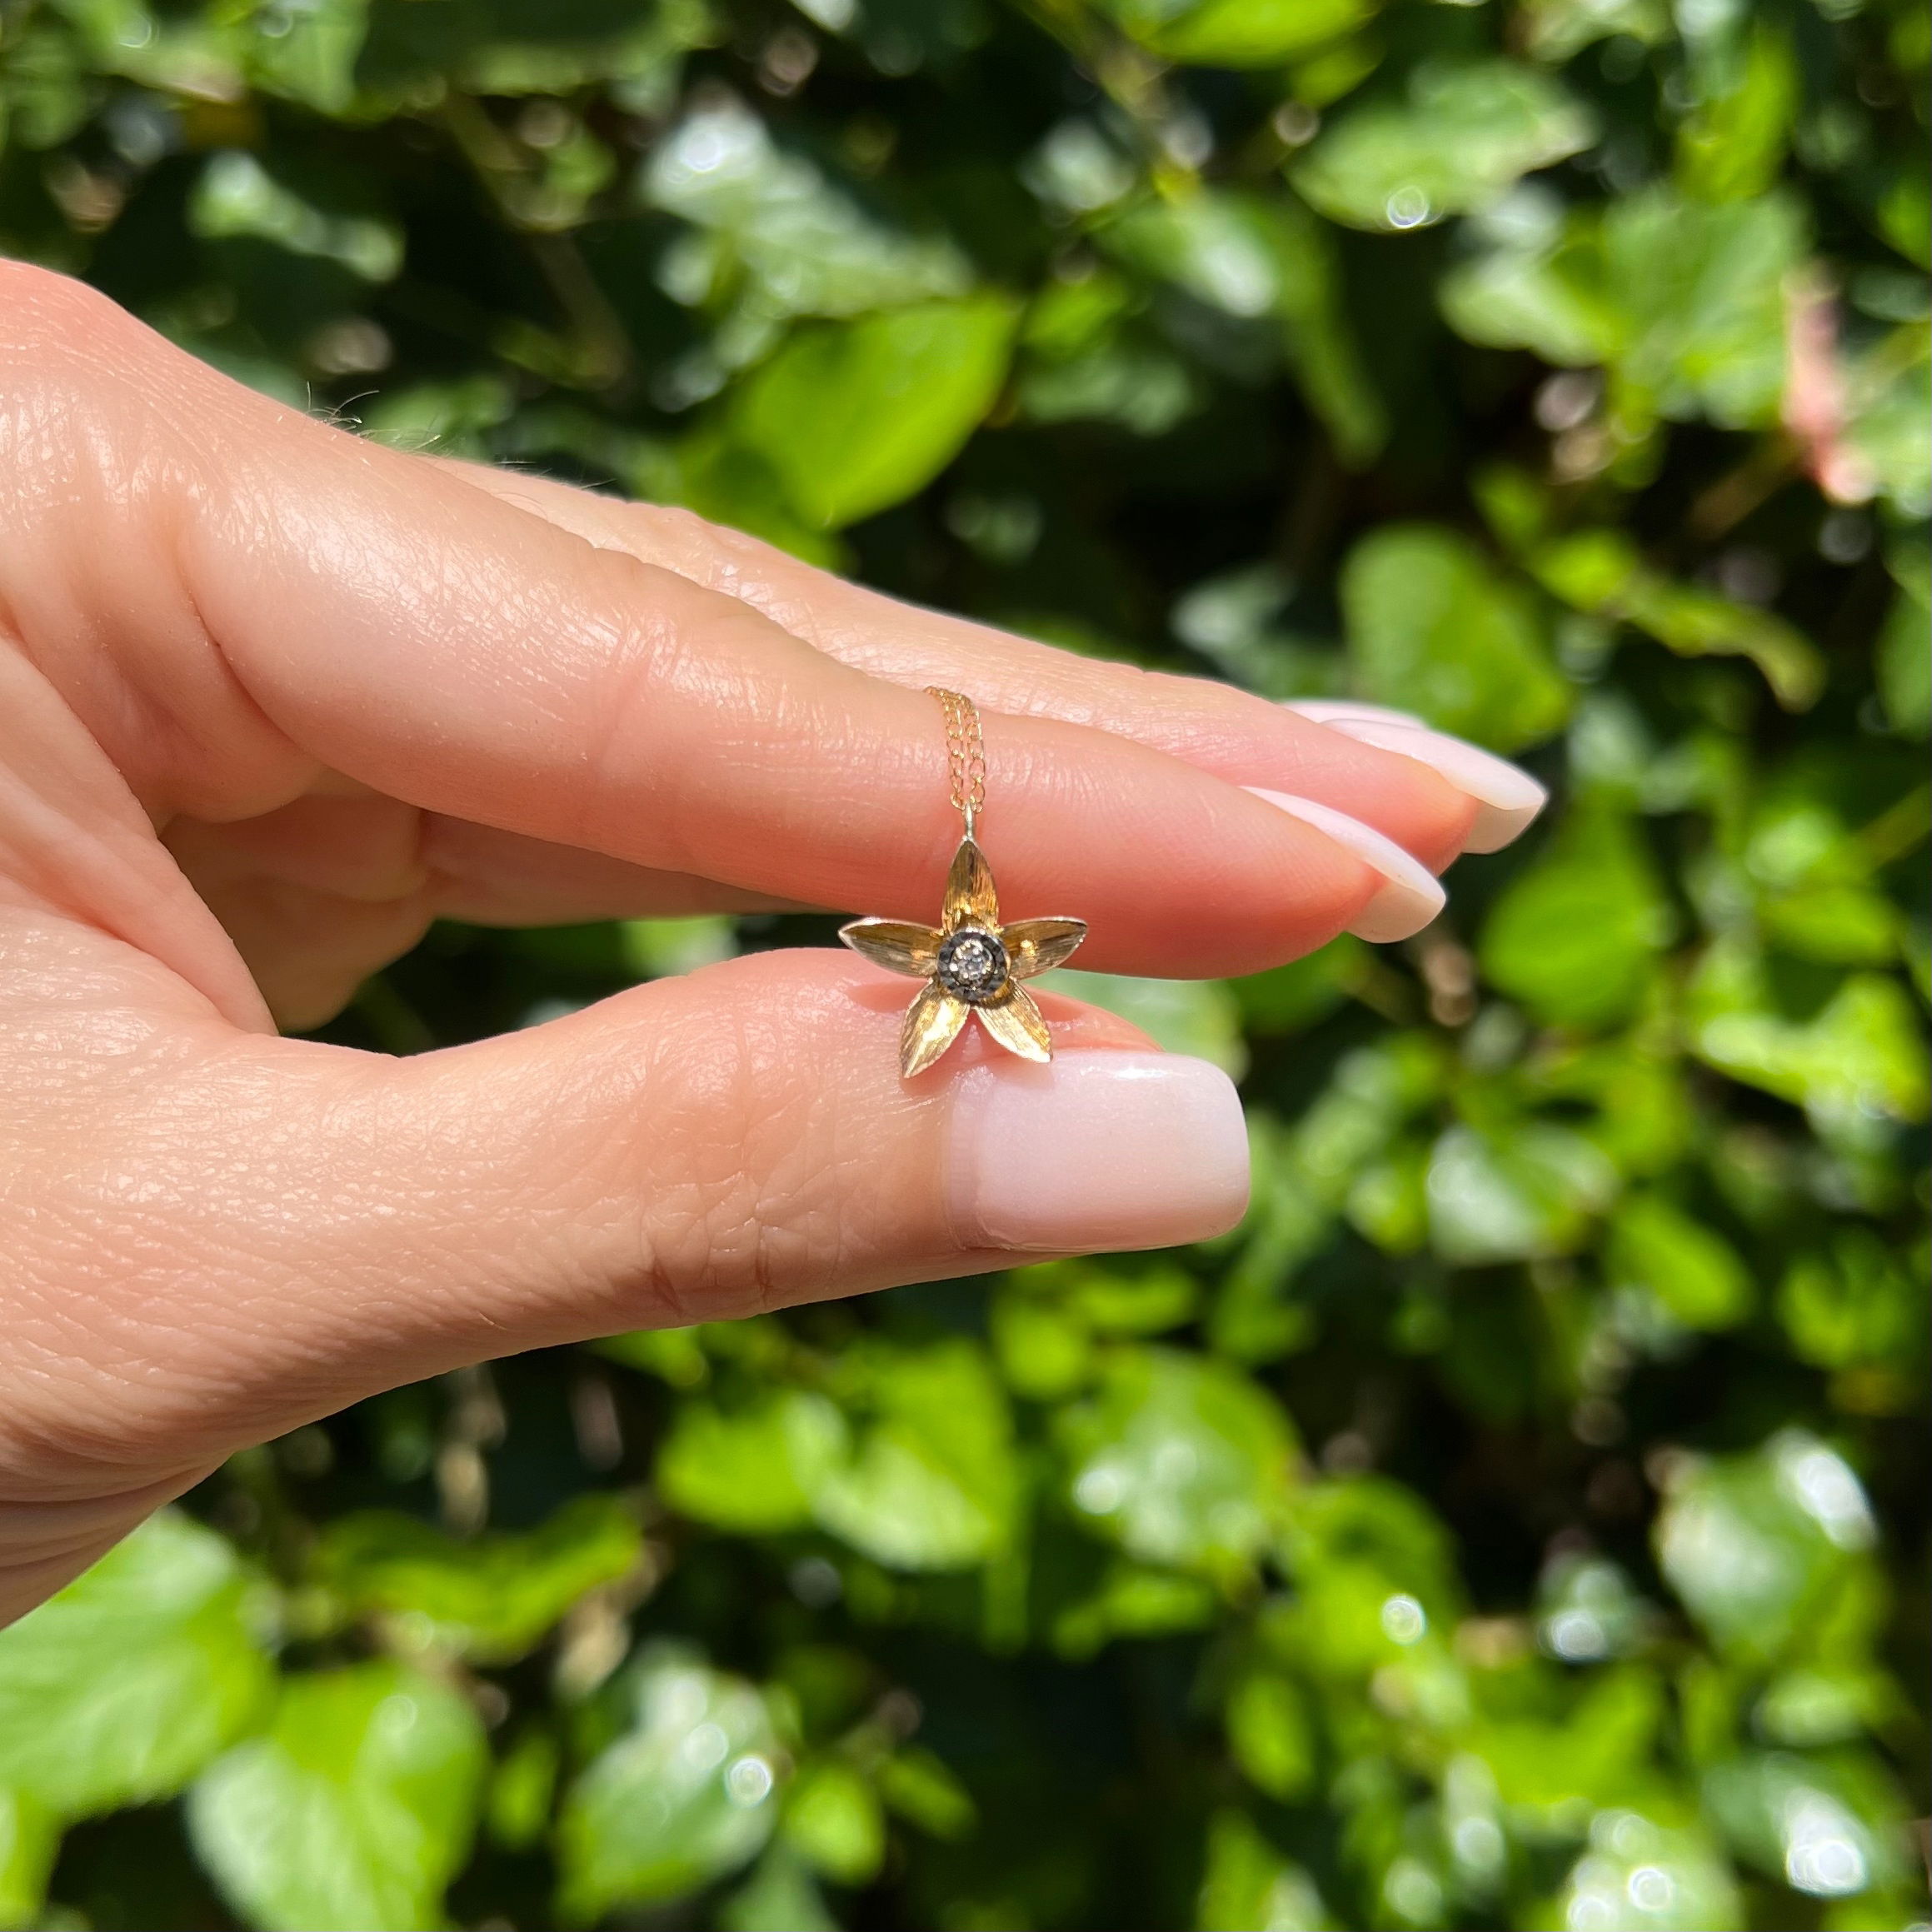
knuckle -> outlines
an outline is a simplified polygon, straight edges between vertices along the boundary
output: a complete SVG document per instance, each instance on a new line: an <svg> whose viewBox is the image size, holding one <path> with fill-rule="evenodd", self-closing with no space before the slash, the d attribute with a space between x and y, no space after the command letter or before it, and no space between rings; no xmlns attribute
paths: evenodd
<svg viewBox="0 0 1932 1932"><path fill-rule="evenodd" d="M678 1320L757 1311L798 1299L838 1279L848 1252L836 1100L772 1023L763 998L767 974L756 961L738 961L702 970L686 983L701 1031L672 1025L646 1073L651 1146L640 1198L643 1276L652 1299Z"/></svg>

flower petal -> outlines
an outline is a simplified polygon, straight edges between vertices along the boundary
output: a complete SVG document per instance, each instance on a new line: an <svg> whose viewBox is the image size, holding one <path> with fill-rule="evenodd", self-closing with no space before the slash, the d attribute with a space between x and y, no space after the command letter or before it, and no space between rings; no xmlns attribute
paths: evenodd
<svg viewBox="0 0 1932 1932"><path fill-rule="evenodd" d="M951 1044L964 1025L969 1009L965 1002L934 982L923 989L906 1015L901 1037L902 1076L910 1079L936 1061Z"/></svg>
<svg viewBox="0 0 1932 1932"><path fill-rule="evenodd" d="M988 1033L1005 1049L1028 1061L1044 1062L1051 1059L1051 1048L1046 1022L1030 994L1016 982L1003 1000L974 1008Z"/></svg>
<svg viewBox="0 0 1932 1932"><path fill-rule="evenodd" d="M839 931L841 941L867 960L891 971L921 978L931 978L936 966L941 935L936 930L920 924L867 917L848 923Z"/></svg>
<svg viewBox="0 0 1932 1932"><path fill-rule="evenodd" d="M1086 922L1075 918L1045 917L1017 921L1004 928L1001 935L1008 953L1011 976L1016 980L1026 980L1061 965L1082 941L1087 932Z"/></svg>
<svg viewBox="0 0 1932 1932"><path fill-rule="evenodd" d="M981 848L971 838L963 839L952 861L946 888L941 931L948 935L962 924L997 929L999 915L997 896L991 871Z"/></svg>

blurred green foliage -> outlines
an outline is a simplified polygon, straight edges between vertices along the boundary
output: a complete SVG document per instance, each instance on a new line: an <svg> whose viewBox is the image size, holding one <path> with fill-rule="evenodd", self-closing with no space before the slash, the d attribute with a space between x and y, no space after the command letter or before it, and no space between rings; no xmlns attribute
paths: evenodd
<svg viewBox="0 0 1932 1932"><path fill-rule="evenodd" d="M815 1927L1874 1929L1924 1924L1925 1699L1928 575L1927 11L1911 0L0 0L0 247L77 271L238 377L384 436L686 504L883 586L1096 652L1222 675L1271 696L1350 694L1397 703L1535 765L1558 806L1519 851L1461 863L1445 917L1399 951L1352 943L1241 984L1069 983L1246 1076L1258 1182L1245 1228L1202 1251L1061 1266L512 1360L384 1398L237 1460L0 1640L0 1923L51 1928ZM824 922L766 919L504 935L446 928L367 990L332 1036L403 1051L520 1024L732 950L827 938Z"/></svg>

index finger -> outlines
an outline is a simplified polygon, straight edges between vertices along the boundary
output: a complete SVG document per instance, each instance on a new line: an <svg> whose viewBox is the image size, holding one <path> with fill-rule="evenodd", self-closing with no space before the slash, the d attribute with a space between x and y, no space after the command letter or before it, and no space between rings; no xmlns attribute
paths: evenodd
<svg viewBox="0 0 1932 1932"><path fill-rule="evenodd" d="M156 811L243 817L286 801L327 766L427 809L779 896L871 912L928 917L956 833L938 716L929 698L820 653L744 602L498 502L437 463L368 444L228 382L72 282L11 266L1 371L30 420L60 415L84 431L36 454L42 467L17 497L0 592L39 650L82 608L122 680L75 680L90 722ZM1183 975L1251 971L1319 944L1388 895L1390 875L1328 832L1199 767L1111 733L1050 717L987 716L988 840L1011 916L1068 912L1089 920L1095 966Z"/></svg>

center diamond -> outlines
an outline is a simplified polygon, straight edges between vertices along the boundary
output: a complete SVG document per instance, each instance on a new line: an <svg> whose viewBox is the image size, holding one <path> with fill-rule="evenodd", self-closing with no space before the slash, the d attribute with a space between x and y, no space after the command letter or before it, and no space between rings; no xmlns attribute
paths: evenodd
<svg viewBox="0 0 1932 1932"><path fill-rule="evenodd" d="M956 931L943 941L938 951L936 977L944 989L971 1005L988 1004L997 996L1007 982L1010 969L1007 952L1001 940L991 932L968 927Z"/></svg>

